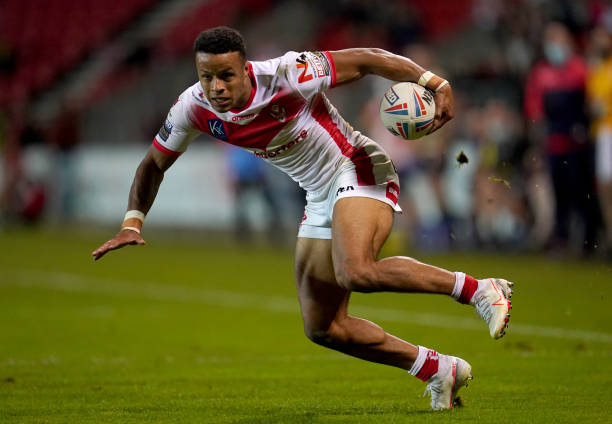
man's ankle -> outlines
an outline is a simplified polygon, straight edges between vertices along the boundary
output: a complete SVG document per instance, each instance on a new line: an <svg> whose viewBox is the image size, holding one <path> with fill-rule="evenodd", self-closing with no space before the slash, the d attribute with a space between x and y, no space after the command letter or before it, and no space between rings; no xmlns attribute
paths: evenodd
<svg viewBox="0 0 612 424"><path fill-rule="evenodd" d="M465 304L469 304L474 294L478 287L478 281L474 278L462 272L455 272L455 284L451 296L460 303Z"/></svg>

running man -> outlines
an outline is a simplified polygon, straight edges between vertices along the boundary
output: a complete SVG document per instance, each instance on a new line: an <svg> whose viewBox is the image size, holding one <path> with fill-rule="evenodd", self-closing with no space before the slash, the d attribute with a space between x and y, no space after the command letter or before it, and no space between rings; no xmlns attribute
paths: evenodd
<svg viewBox="0 0 612 424"><path fill-rule="evenodd" d="M326 89L374 74L393 81L415 81L435 92L436 114L432 132L453 117L453 96L449 83L408 59L379 49L360 48L335 51L288 53L281 57L261 62L247 61L244 41L240 33L228 27L217 27L202 32L194 42L195 62L199 81L184 91L173 106L147 154L138 167L129 195L127 212L119 233L92 253L95 260L110 251L128 245L145 243L140 233L146 214L152 206L165 172L198 134L202 132L245 149L283 170L306 190L307 206L299 229L295 257L295 274L305 333L315 343L366 360L402 368L428 384L433 410L452 408L458 391L471 377L471 367L465 360L411 344L387 333L379 325L347 314L350 292L423 292L449 295L461 303L472 305L488 325L491 336L496 339L503 336L508 323L512 283L501 279L478 280L461 272L452 272L419 262L409 257L391 257L378 260L377 256L391 229L394 212L402 211L397 203L399 184L392 162L378 144L349 127L323 93Z"/></svg>

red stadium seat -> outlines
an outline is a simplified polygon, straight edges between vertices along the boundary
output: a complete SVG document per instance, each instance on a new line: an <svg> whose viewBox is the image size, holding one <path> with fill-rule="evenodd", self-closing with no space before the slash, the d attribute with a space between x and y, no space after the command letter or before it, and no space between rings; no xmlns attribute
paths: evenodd
<svg viewBox="0 0 612 424"><path fill-rule="evenodd" d="M6 81L8 95L3 95L0 106L17 97L21 98L33 91L46 89L63 72L69 71L84 57L87 51L98 46L127 24L136 16L145 11L154 4L157 0L124 0L119 3L102 0L49 0L42 2L35 0L5 0L0 3L0 41L8 45L16 56L16 70ZM33 77L24 77L24 71Z"/></svg>

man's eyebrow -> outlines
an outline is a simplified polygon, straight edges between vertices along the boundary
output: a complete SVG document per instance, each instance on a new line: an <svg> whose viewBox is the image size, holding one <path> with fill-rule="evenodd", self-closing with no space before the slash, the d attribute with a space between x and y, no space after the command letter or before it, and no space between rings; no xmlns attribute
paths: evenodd
<svg viewBox="0 0 612 424"><path fill-rule="evenodd" d="M228 72L233 72L233 69L230 67L222 69L218 71L217 70L216 74L220 74ZM211 71L209 71L204 69L199 72L202 74L207 73L211 74L216 73Z"/></svg>

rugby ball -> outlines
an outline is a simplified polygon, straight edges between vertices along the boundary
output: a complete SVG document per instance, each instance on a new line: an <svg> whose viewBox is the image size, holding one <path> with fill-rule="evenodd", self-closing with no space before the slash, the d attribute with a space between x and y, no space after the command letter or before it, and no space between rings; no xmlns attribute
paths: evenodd
<svg viewBox="0 0 612 424"><path fill-rule="evenodd" d="M384 125L392 134L407 140L412 140L417 139L429 134L433 126L435 110L434 92L412 82L402 82L395 85L388 89L382 98L380 106L380 117Z"/></svg>

